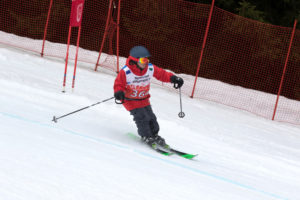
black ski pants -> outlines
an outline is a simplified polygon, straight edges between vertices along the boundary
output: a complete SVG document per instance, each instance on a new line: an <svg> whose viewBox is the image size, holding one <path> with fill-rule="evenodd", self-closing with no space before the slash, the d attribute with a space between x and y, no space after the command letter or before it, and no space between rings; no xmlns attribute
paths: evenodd
<svg viewBox="0 0 300 200"><path fill-rule="evenodd" d="M152 110L151 106L150 105L142 108L140 108L134 109L130 111L130 114L133 115L133 119L135 122L138 130L138 134L142 137L148 137L153 136L158 134L159 130L159 125L156 117Z"/></svg>

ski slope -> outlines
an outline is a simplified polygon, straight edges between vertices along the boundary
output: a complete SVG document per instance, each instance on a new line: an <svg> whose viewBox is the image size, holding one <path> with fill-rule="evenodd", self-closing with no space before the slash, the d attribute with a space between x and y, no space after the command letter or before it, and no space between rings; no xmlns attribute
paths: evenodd
<svg viewBox="0 0 300 200"><path fill-rule="evenodd" d="M150 92L153 110L157 115L161 130L160 134L172 146L180 150L200 154L195 160L189 160L176 156L168 157L157 153L129 137L127 133L131 132L136 133L136 128L131 116L123 107L112 100L60 119L55 124L51 121L54 115L57 117L113 96L113 84L115 76L113 72L101 68L98 72L93 71L93 65L82 63L78 63L75 91L71 91L71 81L73 70L73 62L69 62L66 93L61 93L64 68L64 59L41 58L39 55L0 45L0 195L0 199L8 200L141 200L267 200L300 199L300 127L267 120L242 111L199 99L192 99L183 94L183 110L187 116L183 119L179 118L179 96L175 91L153 84Z"/></svg>

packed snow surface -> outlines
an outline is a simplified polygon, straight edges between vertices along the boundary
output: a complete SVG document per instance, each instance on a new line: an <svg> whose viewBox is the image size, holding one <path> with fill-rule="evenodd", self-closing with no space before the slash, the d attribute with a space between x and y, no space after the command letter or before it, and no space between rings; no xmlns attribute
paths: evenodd
<svg viewBox="0 0 300 200"><path fill-rule="evenodd" d="M0 196L1 200L94 200L102 199L111 200L226 200L267 200L300 199L300 127L293 125L267 120L242 111L199 99L192 99L186 95L182 95L184 118L177 117L180 110L178 92L152 83L151 92L151 103L160 125L160 134L173 147L190 153L199 154L193 161L176 156L164 156L148 148L139 141L129 137L128 133L137 134L135 125L130 114L120 105L111 100L59 119L57 123L52 122L53 115L58 117L109 98L113 96L113 85L116 74L100 67L96 73L92 64L78 63L77 73L74 92L71 87L74 62L69 61L66 92L62 93L62 83L65 64L63 59L42 58L37 54L10 48L6 46L0 46Z"/></svg>

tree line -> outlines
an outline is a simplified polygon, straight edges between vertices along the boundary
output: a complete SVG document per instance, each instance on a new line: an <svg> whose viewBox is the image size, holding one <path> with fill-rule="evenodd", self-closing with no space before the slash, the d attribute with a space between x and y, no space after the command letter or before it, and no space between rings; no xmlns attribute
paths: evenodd
<svg viewBox="0 0 300 200"><path fill-rule="evenodd" d="M215 0L215 6L238 15L255 20L265 23L287 27L292 27L296 18L300 22L300 0ZM197 3L206 3L211 4L212 0L184 0L187 1ZM297 27L300 29L300 26Z"/></svg>

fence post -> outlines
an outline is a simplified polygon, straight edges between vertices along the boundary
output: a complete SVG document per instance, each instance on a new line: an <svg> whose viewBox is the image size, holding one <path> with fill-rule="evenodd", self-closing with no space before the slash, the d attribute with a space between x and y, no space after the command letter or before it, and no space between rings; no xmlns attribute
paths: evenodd
<svg viewBox="0 0 300 200"><path fill-rule="evenodd" d="M120 14L121 0L119 0L118 7L117 23L117 53L116 51L117 57L117 73L119 73L119 36L120 26L119 28L120 22Z"/></svg>
<svg viewBox="0 0 300 200"><path fill-rule="evenodd" d="M288 62L291 49L293 41L296 28L297 22L297 20L295 20L292 32L290 41L288 50L285 62L283 71L281 80L278 93L277 96L277 97L274 110L272 120L276 119L275 118L276 113L278 104L279 98L280 97L283 83L286 71L287 64Z"/></svg>
<svg viewBox="0 0 300 200"><path fill-rule="evenodd" d="M108 15L107 17L105 29L104 34L101 45L97 61L95 67L94 71L95 70L96 72L99 64L100 57L103 50L104 45L108 31L109 24L111 16L112 4L113 0L110 0L109 5Z"/></svg>
<svg viewBox="0 0 300 200"><path fill-rule="evenodd" d="M51 10L52 8L53 0L50 0L50 3L48 13L47 19L44 31L44 35L42 47L41 56L42 58L44 54L44 49L46 37L47 33L48 25L50 17Z"/></svg>
<svg viewBox="0 0 300 200"><path fill-rule="evenodd" d="M69 53L70 41L72 30L72 28L70 24L69 27L68 39L67 44L67 49L65 61L65 68L64 73L63 84L63 88L62 92L65 92L66 81L67 71L68 61Z"/></svg>
<svg viewBox="0 0 300 200"><path fill-rule="evenodd" d="M212 0L212 2L209 15L208 21L206 27L206 29L202 45L201 52L197 68L197 70L196 74L193 88L191 96L191 98L193 98L196 85L199 73L200 67L202 62L203 54L206 43L207 38L209 29L212 16L212 14L214 6L215 0Z"/></svg>
<svg viewBox="0 0 300 200"><path fill-rule="evenodd" d="M74 89L75 80L76 72L78 58L79 44L81 33L81 26L79 26L77 41L76 53L75 58L75 62L73 75L72 86L72 92Z"/></svg>

